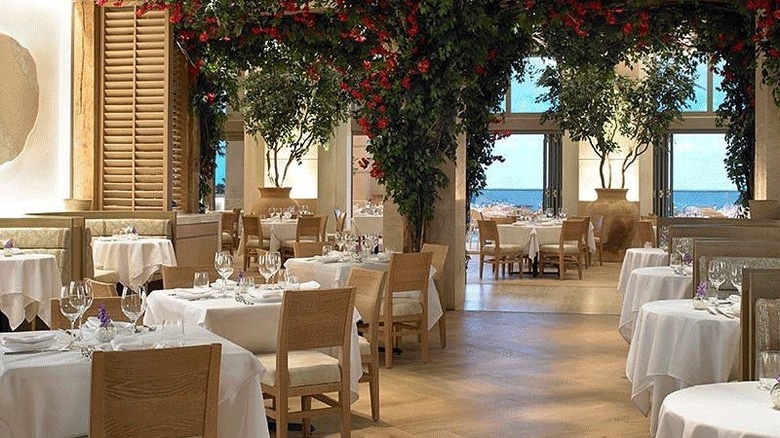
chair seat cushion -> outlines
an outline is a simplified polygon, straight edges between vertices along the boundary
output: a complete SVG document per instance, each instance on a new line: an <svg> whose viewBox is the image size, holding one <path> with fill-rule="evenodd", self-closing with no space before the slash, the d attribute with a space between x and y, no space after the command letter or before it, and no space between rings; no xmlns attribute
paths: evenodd
<svg viewBox="0 0 780 438"><path fill-rule="evenodd" d="M504 244L499 246L498 252L499 254L514 253L519 253L523 251L523 246L514 244ZM494 244L487 244L482 247L482 252L492 253L496 253L496 248Z"/></svg>
<svg viewBox="0 0 780 438"><path fill-rule="evenodd" d="M421 314L423 310L422 305L419 300L412 298L393 298L393 315L397 316L412 315ZM384 300L382 306L380 310L380 314L384 315Z"/></svg>
<svg viewBox="0 0 780 438"><path fill-rule="evenodd" d="M247 237L246 245L249 247L256 248L268 248L270 245L270 239L263 239L263 241L262 245L259 244L259 240L256 236L254 237Z"/></svg>
<svg viewBox="0 0 780 438"><path fill-rule="evenodd" d="M337 358L328 355L318 351L293 351L288 353L288 363L290 386L294 387L319 384L333 383L337 383L341 381L341 369ZM263 375L262 383L270 386L276 385L276 355L272 353L255 355L267 372Z"/></svg>
<svg viewBox="0 0 780 438"><path fill-rule="evenodd" d="M545 244L540 246L540 252L545 253L558 253L559 249L559 244ZM579 248L577 244L571 243L573 244L565 243L563 249L564 254L576 254L579 252Z"/></svg>
<svg viewBox="0 0 780 438"><path fill-rule="evenodd" d="M369 341L369 340L362 336L358 337L359 344L359 348L361 356L367 356L371 354L371 345Z"/></svg>
<svg viewBox="0 0 780 438"><path fill-rule="evenodd" d="M233 237L234 236L230 233L226 231L224 231L220 234L222 235L222 240L225 241L232 241Z"/></svg>

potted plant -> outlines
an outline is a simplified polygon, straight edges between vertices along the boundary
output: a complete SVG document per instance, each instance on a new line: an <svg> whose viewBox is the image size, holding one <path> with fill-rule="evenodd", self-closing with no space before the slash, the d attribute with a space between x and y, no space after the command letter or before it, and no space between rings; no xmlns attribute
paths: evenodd
<svg viewBox="0 0 780 438"><path fill-rule="evenodd" d="M315 61L295 52L281 43L269 42L265 52L257 60L256 67L247 73L243 81L239 106L243 115L246 131L251 134L261 135L266 143L266 170L276 192L282 192L285 204L279 206L289 206L289 187L283 186L291 166L302 164L302 159L312 146L326 145L335 127L349 117L348 97L339 86L339 78L332 69L318 69Z"/></svg>

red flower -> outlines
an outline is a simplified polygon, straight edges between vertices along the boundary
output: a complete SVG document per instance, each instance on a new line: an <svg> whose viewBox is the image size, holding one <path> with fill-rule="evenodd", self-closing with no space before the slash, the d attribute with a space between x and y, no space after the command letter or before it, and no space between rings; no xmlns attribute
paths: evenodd
<svg viewBox="0 0 780 438"><path fill-rule="evenodd" d="M487 75L487 70L481 65L478 64L474 66L474 68L475 72L480 75L483 76Z"/></svg>
<svg viewBox="0 0 780 438"><path fill-rule="evenodd" d="M629 22L627 23L625 23L623 27L623 33L627 35L631 33L633 29L633 25Z"/></svg>
<svg viewBox="0 0 780 438"><path fill-rule="evenodd" d="M419 61L417 65L419 72L423 74L427 73L430 67L430 63L431 62L426 59L422 59L424 60Z"/></svg>
<svg viewBox="0 0 780 438"><path fill-rule="evenodd" d="M384 114L386 111L386 107L384 105L380 105L377 109L377 110L380 114Z"/></svg>
<svg viewBox="0 0 780 438"><path fill-rule="evenodd" d="M204 31L200 33L199 39L201 42L205 42L208 41L209 37L207 32L205 31Z"/></svg>
<svg viewBox="0 0 780 438"><path fill-rule="evenodd" d="M210 92L206 94L206 99L208 103L213 104L216 98L216 97L215 93L211 92Z"/></svg>
<svg viewBox="0 0 780 438"><path fill-rule="evenodd" d="M383 117L377 121L377 125L376 126L381 129L385 129L388 127L389 123L387 118Z"/></svg>
<svg viewBox="0 0 780 438"><path fill-rule="evenodd" d="M742 52L744 48L744 44L741 40L734 45L732 46L731 51L734 52Z"/></svg>
<svg viewBox="0 0 780 438"><path fill-rule="evenodd" d="M402 87L406 89L410 89L411 85L410 81L410 77L407 75L406 77L405 75L401 82Z"/></svg>
<svg viewBox="0 0 780 438"><path fill-rule="evenodd" d="M370 172L370 176L373 178L378 179L383 177L384 176L384 172L381 168L378 162L375 160L372 164Z"/></svg>

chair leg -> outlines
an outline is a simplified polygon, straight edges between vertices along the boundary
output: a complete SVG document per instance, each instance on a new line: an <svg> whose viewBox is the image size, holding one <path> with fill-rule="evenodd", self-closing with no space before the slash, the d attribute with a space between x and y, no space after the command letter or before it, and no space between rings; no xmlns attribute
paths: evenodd
<svg viewBox="0 0 780 438"><path fill-rule="evenodd" d="M287 417L289 408L289 401L286 396L282 397L276 396L275 401L277 414L276 425L276 431L275 438L287 438L288 432L288 421Z"/></svg>
<svg viewBox="0 0 780 438"><path fill-rule="evenodd" d="M303 436L308 438L311 434L311 417L303 417L302 424ZM311 411L311 396L301 396L301 403L302 411Z"/></svg>
<svg viewBox="0 0 780 438"><path fill-rule="evenodd" d="M378 421L380 418L379 391L379 376L378 363L374 360L369 366L369 371L371 375L371 380L369 381L371 412L373 421Z"/></svg>
<svg viewBox="0 0 780 438"><path fill-rule="evenodd" d="M385 368L392 368L393 343L394 341L393 332L393 328L391 324L389 327L385 326L384 340L384 344Z"/></svg>
<svg viewBox="0 0 780 438"><path fill-rule="evenodd" d="M444 348L446 347L446 311L444 311L441 317L438 321L440 341L441 347Z"/></svg>
<svg viewBox="0 0 780 438"><path fill-rule="evenodd" d="M563 275L565 272L565 264L563 255L559 255L559 264L558 266L559 280L563 280Z"/></svg>
<svg viewBox="0 0 780 438"><path fill-rule="evenodd" d="M341 438L351 438L351 397L349 385L346 385L346 388L339 391L339 400L342 411L341 420Z"/></svg>
<svg viewBox="0 0 780 438"><path fill-rule="evenodd" d="M582 280L582 273L583 269L582 265L584 264L583 261L583 259L581 255L578 255L578 263L577 261L578 268L578 272L579 280Z"/></svg>
<svg viewBox="0 0 780 438"><path fill-rule="evenodd" d="M429 333L427 325L427 320L425 321L420 321L419 323L420 329L422 333L421 340L421 359L423 363L427 363L428 359L429 339Z"/></svg>
<svg viewBox="0 0 780 438"><path fill-rule="evenodd" d="M484 259L484 255L480 255L479 262L479 275L480 281L483 277Z"/></svg>

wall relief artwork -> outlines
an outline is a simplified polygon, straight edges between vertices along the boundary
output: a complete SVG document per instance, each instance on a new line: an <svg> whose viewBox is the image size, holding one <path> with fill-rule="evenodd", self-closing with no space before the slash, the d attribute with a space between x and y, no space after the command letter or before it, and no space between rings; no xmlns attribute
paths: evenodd
<svg viewBox="0 0 780 438"><path fill-rule="evenodd" d="M35 62L30 52L10 36L0 33L0 79L0 139L0 164L13 160L21 153L25 146L26 141L35 124L38 112L39 92Z"/></svg>

